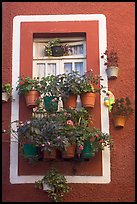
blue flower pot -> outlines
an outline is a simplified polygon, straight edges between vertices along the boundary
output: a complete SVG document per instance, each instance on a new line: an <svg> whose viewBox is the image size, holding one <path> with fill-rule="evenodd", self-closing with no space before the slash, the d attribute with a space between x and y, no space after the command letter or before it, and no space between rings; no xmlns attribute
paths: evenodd
<svg viewBox="0 0 137 204"><path fill-rule="evenodd" d="M88 159L95 156L95 150L92 143L88 142L87 141L84 145L84 148L81 152L81 157L85 159Z"/></svg>
<svg viewBox="0 0 137 204"><path fill-rule="evenodd" d="M58 110L58 97L54 96L45 96L44 99L44 103L46 111L50 113L54 113ZM56 98L57 100L55 100Z"/></svg>

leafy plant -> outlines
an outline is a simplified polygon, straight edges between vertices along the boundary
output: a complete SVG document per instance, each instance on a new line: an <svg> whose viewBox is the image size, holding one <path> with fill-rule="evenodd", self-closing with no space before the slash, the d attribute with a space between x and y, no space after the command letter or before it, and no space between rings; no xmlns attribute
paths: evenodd
<svg viewBox="0 0 137 204"><path fill-rule="evenodd" d="M45 46L45 47L44 51L46 56L52 56L52 47L55 46L61 46L63 53L63 55L69 55L69 52L70 54L72 50L71 49L69 45L67 44L61 43L61 40L58 38L57 38L50 40Z"/></svg>
<svg viewBox="0 0 137 204"><path fill-rule="evenodd" d="M118 55L116 51L114 49L114 48L110 50L106 49L106 50L101 57L102 58L104 59L104 65L108 66L106 67L114 66L118 67Z"/></svg>
<svg viewBox="0 0 137 204"><path fill-rule="evenodd" d="M5 92L9 95L7 96L11 96L12 89L13 89L11 84L9 83L4 83L6 84L2 84L2 92Z"/></svg>
<svg viewBox="0 0 137 204"><path fill-rule="evenodd" d="M81 78L79 86L80 86L80 94L83 93L90 93L90 92L94 93L99 92L100 94L100 92L103 87L101 84L101 87L99 83L101 79L102 81L103 79L102 77L98 75L94 75L93 70L90 70L86 72Z"/></svg>
<svg viewBox="0 0 137 204"><path fill-rule="evenodd" d="M43 77L42 78L39 82L41 86L41 94L43 94L45 96L55 96L59 97L61 93L60 90L60 79L58 75L57 76L51 75L47 75L49 76Z"/></svg>
<svg viewBox="0 0 137 204"><path fill-rule="evenodd" d="M70 73L66 74L66 73L58 75L60 83L60 88L61 96L63 97L67 97L72 94L78 95L80 92L80 84L81 76L77 73L79 72L73 71L71 72L73 73Z"/></svg>
<svg viewBox="0 0 137 204"><path fill-rule="evenodd" d="M28 92L33 90L40 91L40 88L39 79L34 78L34 79L31 78L27 76L25 77L19 77L19 81L18 79L17 84L16 90L18 90L18 94L21 95L19 94L23 94L23 95L28 93Z"/></svg>
<svg viewBox="0 0 137 204"><path fill-rule="evenodd" d="M131 107L131 102L129 98L127 97L124 98L116 99L115 102L112 107L112 114L115 115L129 116L133 111L133 109Z"/></svg>
<svg viewBox="0 0 137 204"><path fill-rule="evenodd" d="M45 184L49 186L49 187L50 188L45 191L47 192L49 197L55 202L62 202L64 198L64 194L68 192L69 192L70 188L67 183L65 176L60 173L57 169L51 168L53 169L49 170L46 174L41 180L35 181L35 187L41 189L43 189L43 184Z"/></svg>

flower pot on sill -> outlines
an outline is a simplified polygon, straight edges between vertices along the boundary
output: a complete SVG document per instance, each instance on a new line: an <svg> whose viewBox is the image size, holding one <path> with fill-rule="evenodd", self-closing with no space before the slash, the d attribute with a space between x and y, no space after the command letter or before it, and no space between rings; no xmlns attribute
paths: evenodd
<svg viewBox="0 0 137 204"><path fill-rule="evenodd" d="M43 158L46 159L50 159L51 160L56 159L56 149L54 148L49 152L43 151Z"/></svg>
<svg viewBox="0 0 137 204"><path fill-rule="evenodd" d="M46 111L51 113L55 113L58 109L58 97L54 96L45 96L44 99L44 103Z"/></svg>
<svg viewBox="0 0 137 204"><path fill-rule="evenodd" d="M38 157L39 153L39 148L33 144L29 143L25 143L27 144L24 144L24 158L27 158L25 159L30 158L34 158Z"/></svg>
<svg viewBox="0 0 137 204"><path fill-rule="evenodd" d="M63 151L62 154L62 158L67 159L69 159L74 158L75 154L75 150L76 146L74 143L73 145L69 146L66 151Z"/></svg>
<svg viewBox="0 0 137 204"><path fill-rule="evenodd" d="M10 96L5 92L2 92L2 102L8 102Z"/></svg>
<svg viewBox="0 0 137 204"><path fill-rule="evenodd" d="M52 56L59 57L59 56L63 56L64 52L61 46L54 46L52 47L51 48L52 52Z"/></svg>
<svg viewBox="0 0 137 204"><path fill-rule="evenodd" d="M36 100L39 98L40 94L38 91L34 90L31 91L29 91L26 95L25 93L25 98L27 107L32 108L36 107L37 105Z"/></svg>
<svg viewBox="0 0 137 204"><path fill-rule="evenodd" d="M111 66L107 68L106 71L108 79L115 79L119 76L118 75L119 68L115 66Z"/></svg>
<svg viewBox="0 0 137 204"><path fill-rule="evenodd" d="M83 107L88 108L93 108L95 105L95 100L96 96L95 93L83 93L79 96L81 97L81 102Z"/></svg>
<svg viewBox="0 0 137 204"><path fill-rule="evenodd" d="M92 144L93 143L87 142L84 144L84 148L81 152L81 157L85 159L88 159L95 156L95 151Z"/></svg>
<svg viewBox="0 0 137 204"><path fill-rule="evenodd" d="M124 127L127 119L127 117L125 116L116 115L118 116L113 116L113 119L115 127Z"/></svg>
<svg viewBox="0 0 137 204"><path fill-rule="evenodd" d="M70 95L69 96L62 99L63 103L63 108L65 109L72 108L76 108L77 104L77 95L72 94Z"/></svg>

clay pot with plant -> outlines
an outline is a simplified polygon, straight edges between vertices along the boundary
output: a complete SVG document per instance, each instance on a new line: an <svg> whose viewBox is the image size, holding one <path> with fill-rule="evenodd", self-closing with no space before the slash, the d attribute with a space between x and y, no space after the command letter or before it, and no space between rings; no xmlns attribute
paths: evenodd
<svg viewBox="0 0 137 204"><path fill-rule="evenodd" d="M11 84L9 83L4 83L6 84L2 84L2 102L8 102L8 101L11 97L12 89L13 89Z"/></svg>
<svg viewBox="0 0 137 204"><path fill-rule="evenodd" d="M63 107L64 109L71 108L76 108L77 104L77 96L79 95L80 91L80 82L81 78L79 77L82 77L78 74L79 73L75 71L71 71L73 72L71 73L66 74L66 73L59 75L60 81L60 90L63 103Z"/></svg>
<svg viewBox="0 0 137 204"><path fill-rule="evenodd" d="M116 99L114 104L113 104L111 113L112 115L115 127L124 127L128 118L131 114L133 111L133 109L131 107L131 102L129 98L127 97L124 98Z"/></svg>
<svg viewBox="0 0 137 204"><path fill-rule="evenodd" d="M101 76L97 75L94 75L93 70L90 70L86 72L81 78L80 85L79 83L80 89L80 95L82 106L85 108L93 108L95 104L96 94L97 92L101 94L101 90L103 87L104 86L100 85L100 80L103 80Z"/></svg>
<svg viewBox="0 0 137 204"><path fill-rule="evenodd" d="M25 97L27 107L32 108L36 107L37 106L37 102L36 101L40 96L40 88L39 79L37 79L26 76L27 77L19 77L19 81L18 79L16 90L17 90L19 95L24 95Z"/></svg>
<svg viewBox="0 0 137 204"><path fill-rule="evenodd" d="M119 71L118 62L118 56L117 52L113 49L109 50L107 49L103 54L101 57L103 60L104 58L104 65L107 66L106 71L108 79L116 79L118 76Z"/></svg>
<svg viewBox="0 0 137 204"><path fill-rule="evenodd" d="M49 198L51 198L53 202L63 202L64 198L64 194L68 192L69 192L70 188L67 183L67 181L64 175L60 173L57 169L53 168L49 170L43 178L37 181L35 181L35 187L41 189L45 190L48 194Z"/></svg>

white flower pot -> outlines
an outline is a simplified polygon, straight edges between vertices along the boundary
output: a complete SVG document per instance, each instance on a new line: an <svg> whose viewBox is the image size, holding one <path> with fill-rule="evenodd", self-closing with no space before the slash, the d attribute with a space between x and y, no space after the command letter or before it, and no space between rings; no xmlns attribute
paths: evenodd
<svg viewBox="0 0 137 204"><path fill-rule="evenodd" d="M9 100L9 96L6 92L2 92L2 100L3 102L7 102Z"/></svg>
<svg viewBox="0 0 137 204"><path fill-rule="evenodd" d="M48 184L44 183L43 184L43 190L53 190L54 188L53 187L51 188Z"/></svg>
<svg viewBox="0 0 137 204"><path fill-rule="evenodd" d="M118 74L119 68L114 66L111 66L107 68L106 71L108 79L113 79L117 78Z"/></svg>

